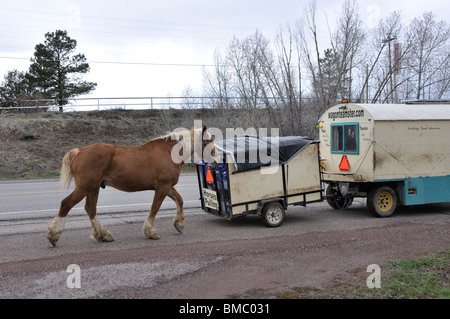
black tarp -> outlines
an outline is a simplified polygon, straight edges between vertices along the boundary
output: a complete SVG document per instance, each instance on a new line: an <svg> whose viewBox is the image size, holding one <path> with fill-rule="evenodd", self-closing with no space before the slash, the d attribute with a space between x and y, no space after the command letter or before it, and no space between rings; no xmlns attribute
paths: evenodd
<svg viewBox="0 0 450 319"><path fill-rule="evenodd" d="M317 140L296 136L259 138L252 136L244 136L215 142L216 148L220 151L228 153L232 155L237 171L246 171L264 166L276 165L284 163L288 161L306 146L312 143L317 143Z"/></svg>

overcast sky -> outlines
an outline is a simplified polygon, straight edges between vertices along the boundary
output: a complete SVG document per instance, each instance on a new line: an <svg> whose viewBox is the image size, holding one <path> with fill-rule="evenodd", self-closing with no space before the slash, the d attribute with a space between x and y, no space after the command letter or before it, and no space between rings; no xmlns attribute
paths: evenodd
<svg viewBox="0 0 450 319"><path fill-rule="evenodd" d="M88 97L111 97L180 96L187 85L198 92L202 91L202 65L212 65L214 49L219 48L224 52L233 36L244 38L259 29L267 39L273 40L280 26L301 19L303 8L308 4L308 0L169 0L125 1L85 0L78 1L24 0L8 1L0 0L0 82L7 72L14 69L28 71L29 59L33 56L35 44L44 42L46 33L59 29L68 31L70 37L77 40L77 53L84 53L92 69L85 79L99 83L97 89ZM401 10L403 25L407 25L414 17L419 17L426 11L432 11L437 17L450 23L450 5L448 0L358 0L362 21L370 28L379 17L384 17L394 10ZM318 18L322 19L320 36L324 42L328 37L325 20L325 14L332 25L343 1L317 0Z"/></svg>

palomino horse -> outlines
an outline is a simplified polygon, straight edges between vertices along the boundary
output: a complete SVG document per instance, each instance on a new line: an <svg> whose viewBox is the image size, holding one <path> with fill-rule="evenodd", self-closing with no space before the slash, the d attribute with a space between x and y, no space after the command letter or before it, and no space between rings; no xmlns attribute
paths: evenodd
<svg viewBox="0 0 450 319"><path fill-rule="evenodd" d="M213 141L205 126L203 127L171 133L165 136L154 139L140 146L120 146L99 143L90 145L86 147L72 149L64 156L61 172L61 181L63 187L70 183L71 179L75 180L75 190L61 202L60 210L57 215L48 225L47 238L54 247L63 232L66 217L72 207L86 197L85 209L91 221L91 237L98 241L113 241L112 234L101 225L96 216L96 208L100 187L111 186L122 191L131 192L146 190L155 190L154 199L149 213L142 230L145 237L153 239L160 239L154 225L155 217L166 195L176 202L177 212L172 224L181 233L184 227L183 199L174 187L178 181L182 164L195 153L203 158L204 148L209 149L212 156L216 153ZM211 143L210 148L206 146Z"/></svg>

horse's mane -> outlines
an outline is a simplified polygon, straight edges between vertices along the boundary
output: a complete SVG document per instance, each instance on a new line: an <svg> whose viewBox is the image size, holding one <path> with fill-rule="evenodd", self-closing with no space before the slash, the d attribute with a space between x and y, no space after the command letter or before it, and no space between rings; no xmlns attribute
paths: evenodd
<svg viewBox="0 0 450 319"><path fill-rule="evenodd" d="M193 128L189 130L187 129L174 131L170 132L165 135L161 136L150 141L150 142L160 140L166 141L166 142L171 140L174 141L178 141L185 145L190 142L192 152L194 149L195 142L197 146L198 145L202 145L202 135L203 131L202 128Z"/></svg>

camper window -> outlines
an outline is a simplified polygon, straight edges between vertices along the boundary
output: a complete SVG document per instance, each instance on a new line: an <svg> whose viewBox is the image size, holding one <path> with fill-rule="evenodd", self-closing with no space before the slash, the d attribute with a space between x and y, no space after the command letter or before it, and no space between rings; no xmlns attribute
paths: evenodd
<svg viewBox="0 0 450 319"><path fill-rule="evenodd" d="M341 123L337 124L331 124L332 138L331 149L332 153L338 153L357 154L359 153L358 144L359 131L358 128L358 123Z"/></svg>
<svg viewBox="0 0 450 319"><path fill-rule="evenodd" d="M343 144L343 126L339 125L340 126L332 126L332 151L335 152L342 152L344 151Z"/></svg>

